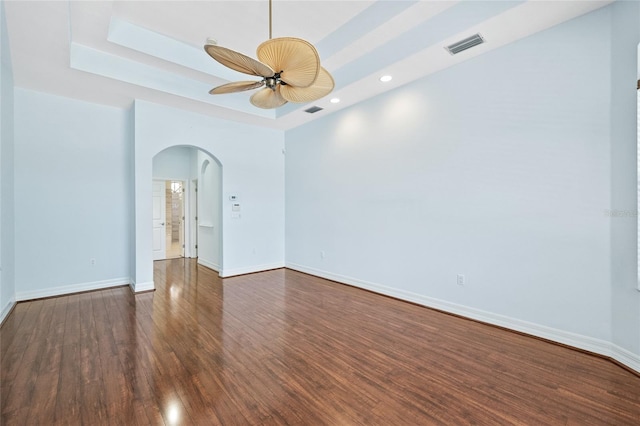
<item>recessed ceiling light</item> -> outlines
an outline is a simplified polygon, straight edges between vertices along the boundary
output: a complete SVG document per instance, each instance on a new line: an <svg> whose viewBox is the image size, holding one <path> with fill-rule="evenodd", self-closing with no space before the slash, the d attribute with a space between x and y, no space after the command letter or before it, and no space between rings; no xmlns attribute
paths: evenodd
<svg viewBox="0 0 640 426"><path fill-rule="evenodd" d="M388 75L383 75L385 76L380 77L380 81L383 82L387 82L392 80L392 76Z"/></svg>
<svg viewBox="0 0 640 426"><path fill-rule="evenodd" d="M340 99L338 98L332 98L330 101L330 102L335 104L340 102Z"/></svg>

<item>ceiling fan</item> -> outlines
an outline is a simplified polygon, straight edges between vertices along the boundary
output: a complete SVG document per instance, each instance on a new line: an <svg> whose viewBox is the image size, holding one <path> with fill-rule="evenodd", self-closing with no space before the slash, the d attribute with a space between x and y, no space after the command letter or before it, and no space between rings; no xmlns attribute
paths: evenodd
<svg viewBox="0 0 640 426"><path fill-rule="evenodd" d="M227 48L219 46L212 40L208 40L204 47L205 51L215 60L227 67L245 74L261 77L262 81L241 81L224 84L209 91L212 95L238 92L265 87L251 96L250 101L254 106L265 109L277 108L289 102L300 103L310 102L325 96L331 92L335 86L334 81L329 72L320 66L320 59L317 51L312 44L302 39L290 37L272 38L272 0L269 0L269 39L258 46L257 51L257 60Z"/></svg>

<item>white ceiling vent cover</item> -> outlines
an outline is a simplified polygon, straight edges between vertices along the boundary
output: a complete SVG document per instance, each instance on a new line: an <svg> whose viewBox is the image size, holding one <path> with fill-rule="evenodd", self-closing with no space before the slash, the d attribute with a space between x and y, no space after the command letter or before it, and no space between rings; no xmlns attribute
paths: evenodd
<svg viewBox="0 0 640 426"><path fill-rule="evenodd" d="M452 55L458 54L463 51L478 45L484 43L484 38L480 34L476 34L472 36L464 39L458 42L452 44L446 47L447 51Z"/></svg>

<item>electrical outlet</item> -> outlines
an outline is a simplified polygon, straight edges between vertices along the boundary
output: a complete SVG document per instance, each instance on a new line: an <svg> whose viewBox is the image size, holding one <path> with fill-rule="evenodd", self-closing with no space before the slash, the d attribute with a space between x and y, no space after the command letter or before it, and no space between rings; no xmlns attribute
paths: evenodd
<svg viewBox="0 0 640 426"><path fill-rule="evenodd" d="M465 284L465 276L462 274L457 274L457 284L461 286L464 286Z"/></svg>
<svg viewBox="0 0 640 426"><path fill-rule="evenodd" d="M96 264L96 260L95 258L91 258L90 260L90 264L93 266L97 265Z"/></svg>

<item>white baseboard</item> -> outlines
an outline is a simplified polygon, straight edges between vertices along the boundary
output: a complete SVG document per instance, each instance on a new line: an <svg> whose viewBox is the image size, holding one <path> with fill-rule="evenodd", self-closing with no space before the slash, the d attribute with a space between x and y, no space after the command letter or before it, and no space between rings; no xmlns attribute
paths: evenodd
<svg viewBox="0 0 640 426"><path fill-rule="evenodd" d="M155 286L153 281L139 283L135 283L132 279L130 286L131 290L133 293L137 293L155 290Z"/></svg>
<svg viewBox="0 0 640 426"><path fill-rule="evenodd" d="M486 323L499 326L573 347L609 357L640 373L640 356L619 347L607 341L553 328L457 304L386 286L332 273L293 263L286 263L287 268L341 283L350 285L421 305Z"/></svg>
<svg viewBox="0 0 640 426"><path fill-rule="evenodd" d="M257 265L247 267L230 269L224 269L220 271L220 277L225 278L235 276L259 272L286 267L282 261L277 263Z"/></svg>
<svg viewBox="0 0 640 426"><path fill-rule="evenodd" d="M127 277L113 279L62 286L43 289L16 293L16 300L20 301L43 298L68 294L96 290L117 286L128 285L131 280Z"/></svg>
<svg viewBox="0 0 640 426"><path fill-rule="evenodd" d="M208 268L213 270L217 272L220 272L220 266L214 263L201 258L197 258L197 263Z"/></svg>
<svg viewBox="0 0 640 426"><path fill-rule="evenodd" d="M640 373L640 355L631 352L623 348L616 345L612 345L611 353L610 357L616 361Z"/></svg>
<svg viewBox="0 0 640 426"><path fill-rule="evenodd" d="M13 298L11 298L8 302L2 309L0 313L0 326L4 321L15 305L17 301Z"/></svg>

